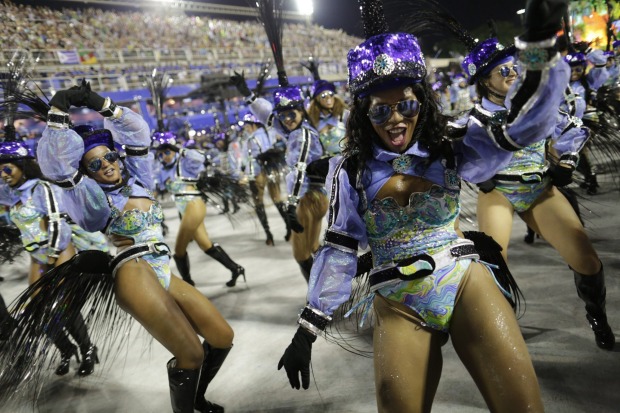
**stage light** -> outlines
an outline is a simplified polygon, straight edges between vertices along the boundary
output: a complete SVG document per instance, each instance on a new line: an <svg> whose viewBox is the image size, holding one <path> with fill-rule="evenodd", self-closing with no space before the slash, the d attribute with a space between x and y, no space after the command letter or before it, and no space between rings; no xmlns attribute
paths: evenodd
<svg viewBox="0 0 620 413"><path fill-rule="evenodd" d="M297 5L297 8L300 14L306 16L310 16L312 15L314 11L313 2L312 0L298 0L296 1Z"/></svg>
<svg viewBox="0 0 620 413"><path fill-rule="evenodd" d="M520 15L525 13L525 9L521 9L517 11L516 14Z"/></svg>

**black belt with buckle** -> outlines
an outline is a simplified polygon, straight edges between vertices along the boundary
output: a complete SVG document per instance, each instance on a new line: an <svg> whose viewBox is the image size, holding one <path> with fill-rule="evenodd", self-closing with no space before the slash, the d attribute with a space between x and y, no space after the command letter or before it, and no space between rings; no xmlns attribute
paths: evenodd
<svg viewBox="0 0 620 413"><path fill-rule="evenodd" d="M492 178L497 181L512 182L519 182L527 184L538 182L542 182L544 178L548 175L548 171L544 170L546 171L526 173L518 175L497 174Z"/></svg>
<svg viewBox="0 0 620 413"><path fill-rule="evenodd" d="M24 246L24 248L28 253L33 252L39 249L39 248L48 246L49 241L47 240L43 240L45 241L38 242L34 242Z"/></svg>
<svg viewBox="0 0 620 413"><path fill-rule="evenodd" d="M158 242L156 243L144 244L140 245L132 246L126 249L122 252L118 254L111 260L110 264L110 268L114 271L119 264L131 258L149 254L149 253L159 255L166 255L170 253L170 250L167 244L163 242Z"/></svg>

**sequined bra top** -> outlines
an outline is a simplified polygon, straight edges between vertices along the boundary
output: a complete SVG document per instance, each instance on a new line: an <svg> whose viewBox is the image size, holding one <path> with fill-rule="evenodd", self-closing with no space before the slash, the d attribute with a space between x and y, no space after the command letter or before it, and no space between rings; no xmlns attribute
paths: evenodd
<svg viewBox="0 0 620 413"><path fill-rule="evenodd" d="M319 137L323 147L326 155L333 156L337 155L341 153L343 148L342 146L343 144L342 140L346 134L346 130L344 124L339 121L337 126L330 128L330 130L324 133L320 133Z"/></svg>
<svg viewBox="0 0 620 413"><path fill-rule="evenodd" d="M433 185L427 192L415 192L410 195L408 205L404 207L400 206L393 198L375 199L371 202L363 217L365 222L369 245L373 253L374 266L395 262L417 255L423 252L432 253L456 240L458 236L455 230L455 223L460 211L459 190L451 190L437 185Z"/></svg>
<svg viewBox="0 0 620 413"><path fill-rule="evenodd" d="M112 206L111 220L106 232L109 234L119 235L133 239L135 244L149 242L164 242L161 224L164 218L163 211L160 205L157 201L153 201L148 211L144 211L137 209L122 211Z"/></svg>

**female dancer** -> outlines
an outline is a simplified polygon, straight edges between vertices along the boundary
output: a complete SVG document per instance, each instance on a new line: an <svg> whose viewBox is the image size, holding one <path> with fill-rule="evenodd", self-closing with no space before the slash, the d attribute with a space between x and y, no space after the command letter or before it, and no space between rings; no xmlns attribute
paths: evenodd
<svg viewBox="0 0 620 413"><path fill-rule="evenodd" d="M327 162L321 162L324 152L317 130L311 126L304 104L304 98L301 90L298 86L289 85L283 62L281 20L274 15L273 0L257 1L260 17L271 45L277 70L280 87L273 92L274 105L264 99L253 96L247 97L252 112L263 124L272 124L287 139L286 162L291 169L286 179L288 192L287 209L287 220L293 232L291 238L293 255L301 270L304 279L308 281L313 262L313 254L318 248L322 220L327 210L327 198L323 189L327 170Z"/></svg>
<svg viewBox="0 0 620 413"><path fill-rule="evenodd" d="M326 242L317 255L311 274L307 305L298 320L301 325L278 365L284 366L292 386L299 389L299 372L305 389L309 386L309 363L312 343L326 326L332 313L350 297L352 280L356 273L358 244L371 247L374 267L369 276L376 321L373 341L377 404L380 412L430 412L442 367L441 346L450 335L455 349L476 383L492 412L542 412L543 408L535 373L513 311L496 285L489 267L478 261L474 246L458 236L454 225L459 213L460 177L475 181L486 180L509 159L516 147L539 139L532 123L552 128L561 93L568 80L568 68L552 52L538 49L548 55L530 73L534 83L516 91L520 100L504 120L486 119L490 125L506 132L500 135L472 120L459 129L461 138L450 141L444 137L448 131L446 120L440 113L427 77L425 63L416 38L406 33L388 33L379 0L360 1L367 40L348 53L349 85L353 98L344 156L332 159L327 185L331 195ZM526 13L529 30L523 35L527 41L536 42L553 37L566 6L560 7L539 7ZM527 18L541 15L544 22L553 26L545 30ZM524 59L534 45L522 42Z"/></svg>
<svg viewBox="0 0 620 413"><path fill-rule="evenodd" d="M581 93L569 100L565 98L560 106L559 121L552 132L553 150L558 153L559 161L556 165L549 166L546 156L545 139L515 152L509 162L492 179L493 184L483 187L478 196L477 214L479 229L494 238L503 247L502 254L506 260L514 212L518 214L535 232L539 234L557 250L573 271L578 294L586 305L586 316L594 333L597 346L609 350L613 349L615 341L613 333L608 324L605 309L605 286L603 266L587 235L577 214L567 199L557 188L568 184L579 160L579 153L588 138L588 130L581 127L585 104ZM480 107L474 110L474 118L480 112L499 113L506 110L506 97L511 86L517 79L516 64L512 55L500 54L473 55L474 51L463 60L462 66L466 68L473 62L485 67L471 75L470 81L475 84L482 99ZM484 41L491 50L491 44L498 44L494 38ZM540 136L550 136L544 129L540 129Z"/></svg>
<svg viewBox="0 0 620 413"><path fill-rule="evenodd" d="M225 284L229 287L235 287L238 276L243 276L245 282L245 272L244 268L231 259L220 245L211 241L207 232L204 222L206 215L206 204L200 191L197 187L198 177L205 167L205 157L203 153L195 149L179 148L179 139L173 132L155 132L152 137L152 147L156 149L156 155L162 165L158 178L159 188L165 187L174 198L175 204L181 217L181 221L177 235L175 245L174 260L183 279L190 284L194 285L190 272L190 264L187 247L192 240L196 241L198 245L205 253L219 262L232 272L232 278Z"/></svg>
<svg viewBox="0 0 620 413"><path fill-rule="evenodd" d="M146 328L148 332L175 356L167 364L173 413L193 413L194 408L202 412L224 412L223 408L205 400L203 394L224 361L232 345L233 331L209 300L191 285L171 275L169 264L169 248L164 242L161 227L163 212L159 204L150 191L152 187L151 159L148 155L151 140L148 125L139 115L124 107L118 107L108 98L104 98L91 91L89 85L83 85L79 88L60 91L52 98L47 127L38 147L38 157L45 175L63 186L69 215L85 229L105 231L118 250L111 263L117 304ZM88 107L103 114L105 130L81 130L81 136L69 127L68 109L71 105ZM121 164L112 139L125 146L126 160ZM197 333L205 339L201 347Z"/></svg>
<svg viewBox="0 0 620 413"><path fill-rule="evenodd" d="M342 151L346 128L345 126L349 115L349 111L341 98L335 94L336 89L334 83L319 79L314 82L313 87L312 99L308 108L308 114L311 124L315 126L319 133L319 137L324 149L326 155L331 156L339 155Z"/></svg>
<svg viewBox="0 0 620 413"><path fill-rule="evenodd" d="M5 141L0 144L0 176L6 185L4 189L7 193L2 195L0 201L10 206L10 218L20 231L23 248L30 254L31 262L28 277L29 286L34 283L47 271L65 262L76 254L75 242L79 242L82 247L90 248L90 240L96 236L88 233L74 224L70 225L65 218L65 208L62 202L61 189L43 180L39 166L24 144L15 140L15 131L9 125L5 129ZM67 331L75 340L78 345L82 359L78 371L78 376L86 376L93 373L95 364L99 362L96 347L91 341L83 318L79 313L73 322L68 324ZM61 360L55 371L56 376L66 375L70 369L70 360L74 355L79 362L80 358L76 347L68 338L64 331L60 331L51 337L61 354ZM99 245L99 249L107 252L107 246L104 239Z"/></svg>

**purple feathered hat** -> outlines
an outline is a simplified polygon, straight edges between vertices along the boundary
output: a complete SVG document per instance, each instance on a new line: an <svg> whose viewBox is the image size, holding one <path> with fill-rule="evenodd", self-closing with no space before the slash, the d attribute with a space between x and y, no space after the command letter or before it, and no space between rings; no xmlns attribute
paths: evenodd
<svg viewBox="0 0 620 413"><path fill-rule="evenodd" d="M291 109L303 107L304 102L304 98L301 90L298 86L289 85L287 86L278 88L273 92L274 106L274 111L283 111Z"/></svg>
<svg viewBox="0 0 620 413"><path fill-rule="evenodd" d="M93 148L99 146L105 146L114 151L115 149L113 137L110 131L106 129L96 129L90 125L79 125L72 128L84 141L84 154L91 150Z"/></svg>
<svg viewBox="0 0 620 413"><path fill-rule="evenodd" d="M477 43L470 51L461 64L462 68L467 75L469 84L473 84L482 77L486 76L492 68L500 64L505 63L511 60L515 53L516 49L514 45L506 47L499 42L498 39L493 37Z"/></svg>
<svg viewBox="0 0 620 413"><path fill-rule="evenodd" d="M568 54L564 56L564 60L572 67L579 66L584 66L587 64L586 55L580 52L577 52L572 54Z"/></svg>
<svg viewBox="0 0 620 413"><path fill-rule="evenodd" d="M362 43L349 51L347 56L349 89L352 94L362 96L380 88L389 87L403 83L413 83L422 81L427 73L423 55L416 37L408 33L390 33L385 17L381 0L359 0L360 7L366 40Z"/></svg>
<svg viewBox="0 0 620 413"><path fill-rule="evenodd" d="M320 95L322 92L326 91L330 91L335 93L336 88L334 84L325 80L320 79L316 81L315 81L312 87L312 97L313 99Z"/></svg>
<svg viewBox="0 0 620 413"><path fill-rule="evenodd" d="M151 149L170 149L176 152L179 150L178 143L179 145L180 141L178 137L175 133L168 131L155 131L151 138Z"/></svg>

